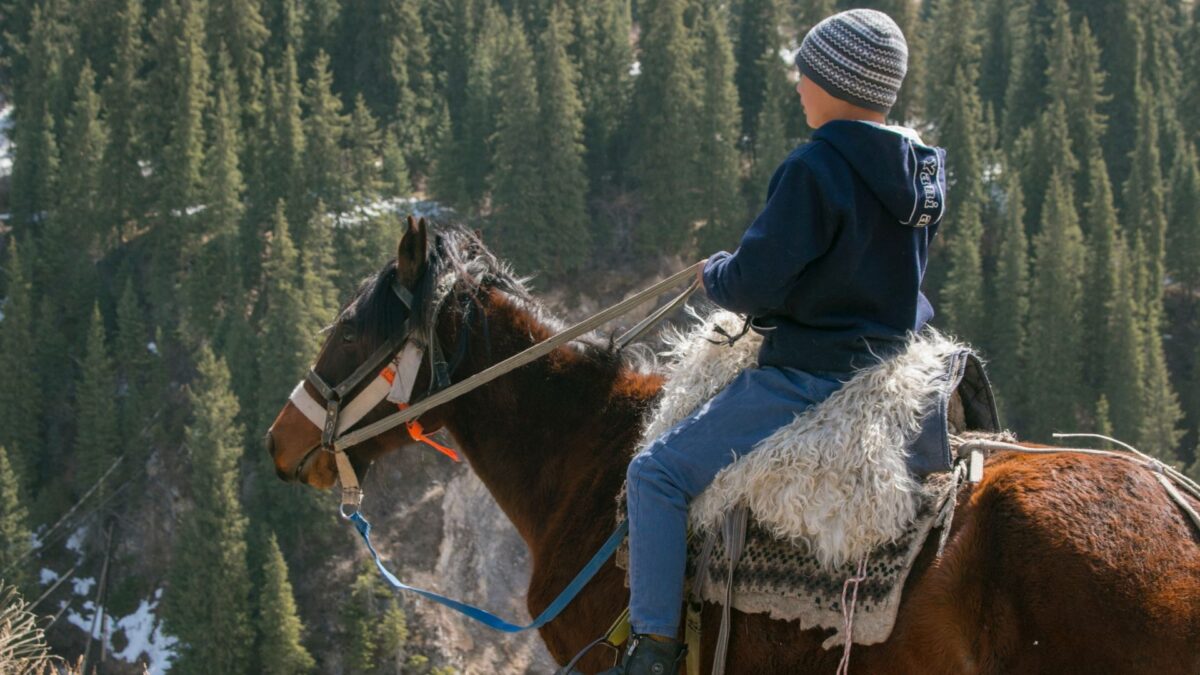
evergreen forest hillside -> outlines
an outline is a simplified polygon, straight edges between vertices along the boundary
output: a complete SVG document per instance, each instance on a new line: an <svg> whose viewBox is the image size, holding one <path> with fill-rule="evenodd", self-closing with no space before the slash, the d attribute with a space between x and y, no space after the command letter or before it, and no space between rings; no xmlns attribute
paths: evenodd
<svg viewBox="0 0 1200 675"><path fill-rule="evenodd" d="M411 598L393 596L369 568L327 494L281 483L260 438L314 358L325 327L362 279L393 256L408 213L474 228L565 317L576 319L704 255L732 247L764 201L767 183L781 160L808 137L791 58L808 28L840 8L871 7L888 12L909 37L909 75L889 118L948 150L949 207L932 250L926 284L939 328L974 343L987 358L1005 423L1024 440L1052 443L1054 431L1110 434L1200 478L1200 6L1189 0L322 0L0 0L0 577L53 620L46 632L54 652L117 673L270 673L451 673L476 667ZM449 528L469 501L444 488L467 472L426 458L397 460L418 485L380 489ZM401 568L427 573L445 544L439 527L389 545ZM501 649L507 637L477 635L470 650ZM521 672L545 663L523 646ZM518 578L512 560L483 560Z"/></svg>

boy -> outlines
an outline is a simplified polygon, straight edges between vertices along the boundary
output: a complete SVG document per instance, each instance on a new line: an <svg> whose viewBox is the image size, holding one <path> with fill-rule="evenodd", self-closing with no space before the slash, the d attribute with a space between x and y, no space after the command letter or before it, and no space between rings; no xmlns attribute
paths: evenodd
<svg viewBox="0 0 1200 675"><path fill-rule="evenodd" d="M795 59L801 75L797 88L813 138L792 152L771 178L766 205L745 233L736 252L718 252L708 259L701 276L709 298L721 307L751 316L751 326L764 336L757 367L746 370L706 404L635 456L628 470L632 638L620 664L609 675L656 675L676 672L685 647L677 641L682 603L687 507L719 471L804 410L828 397L857 369L871 364L903 344L907 332L920 330L934 313L920 289L930 244L944 209L944 150L922 144L913 129L883 126L907 70L907 45L899 28L885 13L853 9L825 19L807 34Z"/></svg>

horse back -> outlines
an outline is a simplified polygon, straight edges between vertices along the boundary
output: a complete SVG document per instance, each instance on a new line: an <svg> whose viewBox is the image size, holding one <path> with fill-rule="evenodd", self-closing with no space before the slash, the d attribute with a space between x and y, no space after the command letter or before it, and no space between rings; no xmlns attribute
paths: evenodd
<svg viewBox="0 0 1200 675"><path fill-rule="evenodd" d="M853 647L852 670L875 675L987 675L1041 673L1093 675L1144 673L1194 675L1200 672L1200 534L1149 471L1117 458L1069 454L1037 455L1001 452L988 460L983 482L963 489L946 547L938 556L936 531L926 543L905 586L904 596L891 637L883 644ZM820 645L832 630L800 630L795 622L773 621L767 615L734 614L727 673L835 673L842 649L823 650ZM718 605L706 605L702 614L704 630L702 672L709 673L720 613Z"/></svg>

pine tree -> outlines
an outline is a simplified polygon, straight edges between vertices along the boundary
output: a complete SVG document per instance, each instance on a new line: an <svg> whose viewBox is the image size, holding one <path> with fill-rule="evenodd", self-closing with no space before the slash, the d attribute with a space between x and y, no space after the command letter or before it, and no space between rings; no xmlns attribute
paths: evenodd
<svg viewBox="0 0 1200 675"><path fill-rule="evenodd" d="M144 59L144 48L141 35L143 28L143 8L141 0L120 0L116 30L116 60L102 90L103 108L109 133L107 145L104 150L101 194L108 234L118 242L133 234L136 220L142 213L143 203L144 180L139 162L142 155L143 141L138 102L145 86L140 73Z"/></svg>
<svg viewBox="0 0 1200 675"><path fill-rule="evenodd" d="M185 433L191 464L192 508L181 516L165 597L163 618L168 631L179 638L178 657L172 664L172 673L246 673L254 636L250 622L250 585L245 538L247 523L237 495L243 431L235 422L239 406L230 389L230 374L224 363L205 345L198 355L197 376L188 395L193 417Z"/></svg>
<svg viewBox="0 0 1200 675"><path fill-rule="evenodd" d="M745 224L744 219L745 209L739 193L740 179L740 158L738 147L742 126L738 105L738 91L734 86L733 69L737 65L741 76L741 64L735 64L732 47L724 29L725 19L715 5L706 4L698 24L699 39L706 47L707 54L701 69L702 77L701 107L696 122L699 135L698 161L695 171L698 190L697 215L703 222L700 237L707 253L736 237ZM774 63L763 63L756 73L745 73L746 77L756 82L767 74L765 69ZM775 102L760 100L755 115L759 114L764 104ZM765 10L760 6L754 9L760 12ZM743 32L742 39L751 39ZM767 45L774 52L774 43ZM764 92L757 92L761 100ZM752 9L748 5L743 11Z"/></svg>
<svg viewBox="0 0 1200 675"><path fill-rule="evenodd" d="M269 538L267 560L263 567L264 586L259 594L259 660L266 675L295 675L309 672L317 665L300 641L304 628L298 616L292 587L288 579L288 568L276 539L273 535Z"/></svg>
<svg viewBox="0 0 1200 675"><path fill-rule="evenodd" d="M361 208L378 198L382 186L379 163L381 156L381 138L377 124L360 93L356 98L345 137L347 166L345 172L350 177L349 204L356 208Z"/></svg>
<svg viewBox="0 0 1200 675"><path fill-rule="evenodd" d="M157 205L159 222L156 226L150 285L151 301L159 321L166 323L176 321L178 306L171 301L178 293L179 276L188 230L203 196L204 118L209 106L209 69L204 47L204 17L197 0L169 0L157 16L155 29L161 60L154 85L165 99L162 107L153 118L166 129L162 136L163 148L157 154L154 170L158 193Z"/></svg>
<svg viewBox="0 0 1200 675"><path fill-rule="evenodd" d="M1093 160L1094 153L1103 152L1103 141L1107 126L1107 118L1100 110L1112 97L1104 93L1106 76L1100 65L1100 50L1085 17L1076 36L1073 84L1066 104L1071 112L1068 118L1073 154L1080 163L1080 169L1076 177L1075 192L1079 199L1086 200L1090 189L1096 180L1091 173L1101 166ZM1086 217L1082 223L1085 235L1089 235L1094 224L1092 219ZM1086 203L1078 203L1082 213L1087 210ZM1109 181L1105 165L1105 181Z"/></svg>
<svg viewBox="0 0 1200 675"><path fill-rule="evenodd" d="M1185 147L1176 153L1176 164L1172 171L1172 178L1167 228L1169 240L1167 263L1171 277L1188 291L1186 296L1193 299L1188 303L1194 307L1198 304L1195 298L1200 291L1200 173L1195 148Z"/></svg>
<svg viewBox="0 0 1200 675"><path fill-rule="evenodd" d="M497 77L512 29L506 15L498 6L488 3L480 20L479 38L473 48L473 54L466 75L467 80L460 113L461 121L456 132L443 138L443 148L432 179L431 188L435 196L463 211L472 211L481 203L488 189L493 163L493 150L500 106L505 99L498 95Z"/></svg>
<svg viewBox="0 0 1200 675"><path fill-rule="evenodd" d="M787 137L785 106L796 104L791 95L793 85L788 79L783 65L779 64L768 72L768 98L756 126L757 132L753 148L753 160L745 192L747 204L752 213L762 208L769 182L775 171L793 148L793 142ZM717 242L705 239L703 249L711 249L714 244L720 248L728 249L736 244L736 239Z"/></svg>
<svg viewBox="0 0 1200 675"><path fill-rule="evenodd" d="M1140 84L1136 92L1139 102L1136 146L1132 158L1132 170L1124 188L1125 197L1122 218L1134 231L1143 237L1147 250L1147 270L1149 282L1146 287L1147 295L1139 298L1140 302L1160 306L1162 301L1162 285L1165 273L1166 231L1165 193L1158 148L1159 138L1157 122L1151 90Z"/></svg>
<svg viewBox="0 0 1200 675"><path fill-rule="evenodd" d="M981 64L979 87L981 101L985 109L991 108L1007 138L1025 120L1015 117L1027 113L1005 104L1009 96L1018 96L1017 83L1022 79L1029 51L1028 1L1024 0L1017 2L1006 0L987 0L982 9L980 18L982 31ZM1006 110L1014 110L1011 115Z"/></svg>
<svg viewBox="0 0 1200 675"><path fill-rule="evenodd" d="M930 32L939 38L932 42L929 54L929 62L945 70L946 76L928 78L925 96L925 109L935 126L941 127L954 108L953 101L961 87L968 84L974 89L977 85L979 63L981 55L974 0L937 0L931 11Z"/></svg>
<svg viewBox="0 0 1200 675"><path fill-rule="evenodd" d="M432 159L431 155L439 139L442 109L445 103L437 90L435 70L431 67L429 41L423 26L420 8L423 4L417 0L400 0L396 13L397 36L405 42L405 57L408 74L408 90L410 98L398 101L393 109L380 117L384 122L394 123L401 134L401 147L406 149L408 165L424 175Z"/></svg>
<svg viewBox="0 0 1200 675"><path fill-rule="evenodd" d="M75 492L81 494L93 486L110 467L122 450L119 432L116 400L117 392L114 368L106 341L104 324L98 305L93 309L84 358L81 379L76 390L75 405L78 428L75 445L76 465ZM106 483L97 491L101 494L108 492L118 483L111 474Z"/></svg>
<svg viewBox="0 0 1200 675"><path fill-rule="evenodd" d="M163 394L164 376L160 360L148 347L151 336L145 321L145 317L131 279L127 278L117 305L117 329L114 341L114 352L118 389L121 394L119 421L120 436L129 443L128 450L133 452L131 465L137 465L140 452L147 444L145 439L154 437L150 432L155 427L156 407Z"/></svg>
<svg viewBox="0 0 1200 675"><path fill-rule="evenodd" d="M6 582L28 591L31 579L29 560L21 560L30 552L32 539L29 525L29 518L22 496L21 480L9 459L8 453L4 446L0 444L0 571L3 571Z"/></svg>
<svg viewBox="0 0 1200 675"><path fill-rule="evenodd" d="M525 269L538 269L543 261L541 241L551 224L543 222L539 201L542 181L541 152L529 139L540 138L538 100L531 53L522 31L513 29L508 36L505 52L496 75L497 87L506 94L500 101L493 159L492 188L493 221L497 228L503 251Z"/></svg>
<svg viewBox="0 0 1200 675"><path fill-rule="evenodd" d="M335 319L342 295L335 282L338 270L333 241L334 226L323 204L318 202L309 222L309 240L304 248L300 281L308 312L314 319L315 325L327 325Z"/></svg>
<svg viewBox="0 0 1200 675"><path fill-rule="evenodd" d="M306 106L308 114L304 124L305 142L306 192L338 212L345 210L349 188L349 177L343 172L343 156L342 145L348 121L342 110L342 103L332 90L332 74L329 67L329 58L324 52L320 52L313 66L313 75L306 87ZM290 204L289 220L297 222L311 210L312 202L300 204ZM298 242L304 243L305 231L299 227L295 235Z"/></svg>
<svg viewBox="0 0 1200 675"><path fill-rule="evenodd" d="M386 213L352 223L347 223L333 229L334 254L332 258L336 263L336 279L337 297L342 298L354 292L365 276L375 273L394 253L395 245L404 231L404 226L395 215Z"/></svg>
<svg viewBox="0 0 1200 675"><path fill-rule="evenodd" d="M241 293L239 241L244 210L242 199L244 185L239 162L241 142L237 109L238 81L228 53L223 50L219 53L215 87L215 104L211 120L211 137L204 165L205 184L203 191L206 209L196 217L199 221L190 234L186 246L186 264L187 314L194 328L219 324L232 308L225 306Z"/></svg>
<svg viewBox="0 0 1200 675"><path fill-rule="evenodd" d="M308 0L303 3L304 10L303 33L304 39L303 50L296 46L296 55L300 62L312 63L320 51L330 52L338 43L336 28L342 9L342 0Z"/></svg>
<svg viewBox="0 0 1200 675"><path fill-rule="evenodd" d="M946 275L940 298L946 329L969 339L984 336L983 278L981 250L984 197L982 181L982 153L979 144L981 132L980 105L973 82L976 78L974 65L960 63L954 69L952 81L957 84L943 118L939 140L947 149L952 193L957 196L958 204L948 219L945 250Z"/></svg>
<svg viewBox="0 0 1200 675"><path fill-rule="evenodd" d="M676 251L686 248L695 210L691 196L696 183L691 171L698 161L697 150L696 113L700 106L698 79L692 56L695 46L684 25L684 0L660 0L652 5L650 16L643 19L641 39L641 73L635 81L634 108L637 123L633 151L633 168L643 206L640 226L634 235L640 252Z"/></svg>
<svg viewBox="0 0 1200 675"><path fill-rule="evenodd" d="M0 369L5 375L0 381L0 445L8 448L10 461L24 491L31 492L38 483L41 444L39 439L38 424L42 410L42 398L38 375L34 367L36 356L33 328L34 324L32 291L29 279L29 266L19 253L17 242L10 239L6 264L3 269L6 285L3 307L4 318L0 323Z"/></svg>
<svg viewBox="0 0 1200 675"><path fill-rule="evenodd" d="M264 58L262 51L269 36L268 30L263 18L260 0L208 0L207 41L213 64L217 65L221 51L227 49L231 66L236 74L238 95L231 104L243 103L250 106L247 110L251 128L257 127L257 118L261 111L254 108L262 97Z"/></svg>
<svg viewBox="0 0 1200 675"><path fill-rule="evenodd" d="M64 52L54 38L59 31L54 16L46 16L41 5L32 8L29 40L24 46L26 75L15 87L18 96L14 113L14 144L18 150L13 158L11 184L12 224L18 228L26 228L41 220L54 201L59 159L53 111L53 90L62 86L61 57Z"/></svg>
<svg viewBox="0 0 1200 675"><path fill-rule="evenodd" d="M1145 356L1139 318L1139 303L1136 296L1135 283L1136 258L1123 241L1119 239L1114 251L1114 264L1118 270L1117 282L1103 307L1108 320L1107 337L1104 341L1105 351L1101 374L1103 394L1110 403L1111 420L1115 437L1124 440L1136 440L1143 416Z"/></svg>
<svg viewBox="0 0 1200 675"><path fill-rule="evenodd" d="M1100 147L1094 147L1087 163L1090 181L1085 194L1084 220L1090 224L1086 235L1088 255L1086 281L1084 287L1084 306L1090 310L1084 312L1082 332L1091 338L1084 341L1085 362L1091 364L1105 363L1106 358L1119 352L1117 345L1111 343L1116 337L1113 326L1121 281L1120 277L1122 265L1117 215L1113 203L1112 192L1104 159ZM1105 394L1104 368L1086 368L1085 372L1086 384L1091 387L1096 397ZM1111 403L1116 401L1110 396L1106 400Z"/></svg>
<svg viewBox="0 0 1200 675"><path fill-rule="evenodd" d="M926 54L928 47L925 27L920 15L921 5L905 0L875 0L876 7L890 15L900 28L906 39L908 50L908 65L903 85L889 114L889 118L904 122L914 120L920 116L924 108L923 94L925 87Z"/></svg>
<svg viewBox="0 0 1200 675"><path fill-rule="evenodd" d="M1103 395L1098 399L1093 416L1094 433L1112 438L1114 433L1111 418L1110 407L1107 398Z"/></svg>
<svg viewBox="0 0 1200 675"><path fill-rule="evenodd" d="M1023 397L1022 376L1028 355L1026 342L1029 311L1029 276L1028 243L1025 233L1025 210L1020 178L1015 167L1008 167L1005 182L1005 210L995 244L997 255L996 268L992 283L987 315L991 324L989 334L992 377L1002 399L1009 404L1010 412L1020 419L1025 412L1017 408Z"/></svg>
<svg viewBox="0 0 1200 675"><path fill-rule="evenodd" d="M289 202L298 213L304 200L306 186L305 165L306 151L306 132L301 113L301 102L303 97L300 86L295 51L289 46L285 51L277 83L268 94L268 118L274 120L274 126L266 152L268 158L267 181L267 218L280 199Z"/></svg>
<svg viewBox="0 0 1200 675"><path fill-rule="evenodd" d="M42 292L36 295L38 305L32 324L38 328L37 340L31 340L35 354L35 365L37 386L28 395L40 395L40 412L47 419L66 419L75 414L72 403L72 378L63 376L62 363L63 354L81 352L71 347L70 338L86 338L88 333L86 323L77 336L68 335L60 318L61 311L55 304L49 293ZM70 439L62 425L46 425L43 429L41 452L37 460L40 478L52 477L56 468L68 465L71 461L68 451ZM25 250L33 250L27 244ZM43 486L49 482L42 479Z"/></svg>
<svg viewBox="0 0 1200 675"><path fill-rule="evenodd" d="M395 124L401 132L401 142L411 166L425 168L430 150L437 103L434 76L429 63L429 42L422 25L422 18L416 0L373 0L348 5L341 16L341 32L334 65L338 82L361 94L374 115L388 125Z"/></svg>
<svg viewBox="0 0 1200 675"><path fill-rule="evenodd" d="M564 22L560 7L556 5L539 40L539 52L536 64L536 79L538 88L539 132L537 143L541 156L539 163L542 179L539 191L540 220L547 227L539 236L540 258L546 262L538 267L551 277L560 277L577 269L590 258L591 245L586 200L588 189L584 163L583 128L582 108L577 90L578 74L567 54Z"/></svg>
<svg viewBox="0 0 1200 675"><path fill-rule="evenodd" d="M350 595L342 606L340 623L347 634L347 664L352 673L362 673L372 671L379 665L381 658L389 655L401 657L407 642L408 630L405 614L396 601L394 596L383 583L369 562L362 566L351 587Z"/></svg>
<svg viewBox="0 0 1200 675"><path fill-rule="evenodd" d="M629 72L633 62L633 49L629 39L631 21L629 0L600 0L578 4L575 14L577 25L576 47L580 66L579 92L583 108L584 140L589 181L594 191L607 184L619 184L622 178L624 154L626 150L624 140L632 92L632 78ZM486 26L479 37L487 40Z"/></svg>
<svg viewBox="0 0 1200 675"><path fill-rule="evenodd" d="M758 136L757 124L764 109L771 99L768 84L771 69L778 63L779 33L776 0L748 0L737 7L736 58L736 74L734 80L737 91L736 101L741 105L740 136L745 135L752 144ZM716 9L710 4L705 6L708 13ZM706 43L709 49L720 48L712 43Z"/></svg>
<svg viewBox="0 0 1200 675"><path fill-rule="evenodd" d="M1101 54L1101 67L1107 74L1108 90L1113 95L1104 109L1110 122L1104 145L1105 157L1114 186L1125 185L1130 174L1132 153L1139 142L1129 130L1138 128L1140 97L1138 92L1143 60L1141 53L1144 40L1144 28L1139 18L1142 0L1117 0L1103 3L1083 3L1082 9L1096 34L1097 40L1104 48ZM1122 195L1118 194L1118 209L1123 215L1122 221L1137 226L1124 216L1127 209Z"/></svg>
<svg viewBox="0 0 1200 675"><path fill-rule="evenodd" d="M1183 435L1179 425L1183 418L1183 413L1168 372L1161 330L1163 320L1160 305L1151 305L1147 309L1143 327L1143 343L1146 357L1145 362L1143 394L1143 414L1137 436L1136 447L1167 462L1175 462L1179 459L1176 448Z"/></svg>
<svg viewBox="0 0 1200 675"><path fill-rule="evenodd" d="M1055 0L1053 29L1047 49L1048 63L1044 75L1046 105L1037 119L1034 140L1034 152L1023 167L1024 187L1029 203L1029 222L1041 222L1041 210L1052 173L1057 172L1067 180L1065 187L1070 190L1074 200L1075 176L1080 166L1073 153L1069 129L1069 119L1073 112L1069 112L1074 41L1064 0Z"/></svg>
<svg viewBox="0 0 1200 675"><path fill-rule="evenodd" d="M1139 8L1143 31L1141 74L1156 98L1161 110L1168 107L1174 114L1174 99L1180 89L1181 74L1179 69L1180 57L1176 46L1178 29L1182 24L1175 10L1171 5L1173 0L1143 0Z"/></svg>
<svg viewBox="0 0 1200 675"><path fill-rule="evenodd" d="M1030 298L1029 345L1038 345L1028 355L1029 428L1031 438L1045 442L1053 431L1075 426L1079 412L1076 401L1082 382L1082 365L1078 327L1082 317L1082 282L1084 270L1084 250L1077 218L1066 179L1056 171L1052 176L1043 210L1041 230L1034 240L1034 270Z"/></svg>
<svg viewBox="0 0 1200 675"><path fill-rule="evenodd" d="M381 154L380 180L382 193L386 197L407 197L411 192L411 185L405 157L399 145L396 133L389 128L383 135Z"/></svg>
<svg viewBox="0 0 1200 675"><path fill-rule="evenodd" d="M162 165L159 170L163 176L162 201L163 212L178 217L189 207L196 205L202 193L203 180L202 176L204 135L204 116L208 108L209 68L203 46L204 34L204 17L194 0L179 0L177 23L179 33L172 38L176 43L173 56L179 60L171 65L173 75L178 78L176 86L177 98L171 102L171 116L166 120L170 127Z"/></svg>
<svg viewBox="0 0 1200 675"><path fill-rule="evenodd" d="M1200 82L1194 77L1184 77L1182 84L1183 88L1178 106L1181 120L1190 143L1200 143ZM1200 5L1193 3L1193 15L1184 36L1182 67L1183 73L1193 73L1200 72Z"/></svg>
<svg viewBox="0 0 1200 675"><path fill-rule="evenodd" d="M290 235L285 206L282 202L277 206L267 260L264 265L264 285L261 298L263 322L259 356L260 370L258 402L259 411L254 428L264 429L268 427L281 407L287 394L309 366L316 352L316 326L304 297L301 286L299 256Z"/></svg>

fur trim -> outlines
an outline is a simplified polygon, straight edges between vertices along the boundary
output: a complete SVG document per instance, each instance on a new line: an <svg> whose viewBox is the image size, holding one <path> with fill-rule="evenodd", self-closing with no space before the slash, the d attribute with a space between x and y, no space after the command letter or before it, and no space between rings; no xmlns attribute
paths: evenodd
<svg viewBox="0 0 1200 675"><path fill-rule="evenodd" d="M746 504L755 518L775 536L808 548L820 563L830 568L861 557L877 546L898 539L915 517L920 499L920 486L906 470L907 448L919 432L921 420L946 384L947 358L954 353L968 348L928 329L910 337L908 346L893 358L857 372L833 396L805 411L722 471L690 507L690 527L708 532L718 530L727 512L735 505ZM729 383L741 370L754 365L762 337L750 332L731 347L706 341L715 324L732 333L740 329L742 317L719 309L690 331L670 337L667 356L671 362L658 406L644 428L642 447L666 431Z"/></svg>

